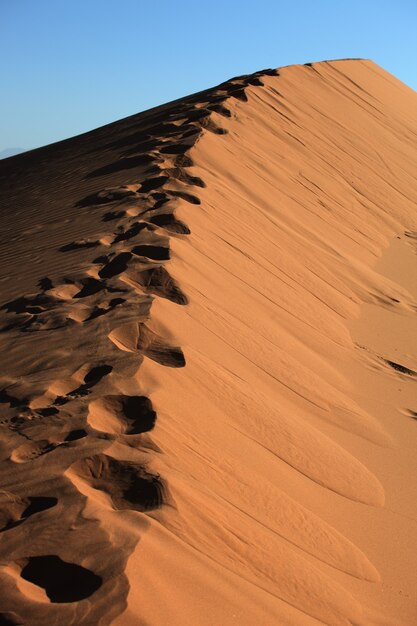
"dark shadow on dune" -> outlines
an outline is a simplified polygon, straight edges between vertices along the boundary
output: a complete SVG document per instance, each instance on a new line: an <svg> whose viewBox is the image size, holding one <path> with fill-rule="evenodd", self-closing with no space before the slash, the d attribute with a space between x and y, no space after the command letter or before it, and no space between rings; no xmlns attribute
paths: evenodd
<svg viewBox="0 0 417 626"><path fill-rule="evenodd" d="M83 298L98 293L106 287L104 282L91 277L87 277L81 281L82 287L78 293L74 295L74 298Z"/></svg>
<svg viewBox="0 0 417 626"><path fill-rule="evenodd" d="M136 236L143 230L147 228L147 224L138 222L130 227L124 232L117 235L112 243L118 243L118 242L127 240Z"/></svg>
<svg viewBox="0 0 417 626"><path fill-rule="evenodd" d="M39 287L42 291L46 291L52 288L53 286L52 280L47 277L44 277L38 281L38 285Z"/></svg>
<svg viewBox="0 0 417 626"><path fill-rule="evenodd" d="M103 365L97 366L92 368L84 378L84 383L91 386L96 384L105 376L111 373L113 368L109 365Z"/></svg>
<svg viewBox="0 0 417 626"><path fill-rule="evenodd" d="M127 428L124 434L138 434L150 431L154 428L157 416L155 411L153 410L151 401L146 396L125 396L121 398L121 409L124 417L127 423Z"/></svg>
<svg viewBox="0 0 417 626"><path fill-rule="evenodd" d="M0 403L9 404L11 408L22 406L22 404L25 404L26 400L21 400L9 394L6 390L7 389L2 389L0 392Z"/></svg>
<svg viewBox="0 0 417 626"><path fill-rule="evenodd" d="M40 415L44 417L47 417L58 414L59 413L58 409L57 409L53 407L48 407L44 408L40 408L35 411Z"/></svg>
<svg viewBox="0 0 417 626"><path fill-rule="evenodd" d="M153 260L170 260L170 251L168 247L143 244L134 247L131 251L134 255L146 257Z"/></svg>
<svg viewBox="0 0 417 626"><path fill-rule="evenodd" d="M417 372L407 367L397 363L390 360L384 359L384 360L390 367L399 372L413 377L417 376Z"/></svg>
<svg viewBox="0 0 417 626"><path fill-rule="evenodd" d="M169 180L169 176L160 176L158 177L151 178L143 182L140 188L140 193L147 193L161 187Z"/></svg>
<svg viewBox="0 0 417 626"><path fill-rule="evenodd" d="M161 213L163 214L154 215L149 218L149 220L151 223L164 228L174 233L187 235L191 233L191 232L187 225L183 222L175 218L175 216L171 213Z"/></svg>
<svg viewBox="0 0 417 626"><path fill-rule="evenodd" d="M75 207L80 207L97 206L108 203L122 200L128 197L134 196L135 192L131 190L124 187L113 189L106 189L93 194L88 195L76 203Z"/></svg>
<svg viewBox="0 0 417 626"><path fill-rule="evenodd" d="M54 404L65 404L72 398L81 397L89 394L92 387L96 385L106 376L110 374L113 369L113 367L109 365L94 366L84 377L84 382L78 387L65 396L61 396L55 400Z"/></svg>
<svg viewBox="0 0 417 626"><path fill-rule="evenodd" d="M81 249L87 249L91 248L96 247L99 245L99 241L92 241L90 242L72 242L63 246L59 248L59 251L64 252L76 250Z"/></svg>
<svg viewBox="0 0 417 626"><path fill-rule="evenodd" d="M83 429L75 429L77 430L73 430L66 436L64 441L67 442L75 441L86 437L89 434Z"/></svg>
<svg viewBox="0 0 417 626"><path fill-rule="evenodd" d="M24 313L35 314L35 315L41 313L54 304L54 299L42 293L39 293L31 297L23 296L4 304L1 308L4 310L18 314Z"/></svg>
<svg viewBox="0 0 417 626"><path fill-rule="evenodd" d="M190 146L186 144L169 143L165 144L161 147L159 151L163 154L178 155L178 154L183 155L188 149L189 151Z"/></svg>
<svg viewBox="0 0 417 626"><path fill-rule="evenodd" d="M28 506L22 513L22 518L26 518L36 513L38 513L53 507L57 504L58 500L56 497L38 496L36 497L29 497L30 504Z"/></svg>
<svg viewBox="0 0 417 626"><path fill-rule="evenodd" d="M82 566L64 561L56 555L30 556L21 571L21 577L35 585L44 589L51 602L60 603L77 602L90 596L102 585L102 578Z"/></svg>
<svg viewBox="0 0 417 626"><path fill-rule="evenodd" d="M9 519L8 523L4 527L0 529L0 532L4 532L11 529L15 528L23 523L27 519L33 515L45 511L57 505L58 501L57 497L35 496L25 499L29 503L26 507L20 514L19 518Z"/></svg>
<svg viewBox="0 0 417 626"><path fill-rule="evenodd" d="M201 200L196 196L192 194L186 192L174 190L169 190L169 195L177 197L183 199L188 202L192 204L199 205L201 204Z"/></svg>
<svg viewBox="0 0 417 626"><path fill-rule="evenodd" d="M101 269L98 273L100 277L106 279L111 278L123 272L127 269L127 265L131 258L131 254L126 252L122 252L115 257L106 265Z"/></svg>
<svg viewBox="0 0 417 626"><path fill-rule="evenodd" d="M112 221L118 219L119 219L125 216L125 212L123 211L110 211L103 215L102 220L104 222Z"/></svg>

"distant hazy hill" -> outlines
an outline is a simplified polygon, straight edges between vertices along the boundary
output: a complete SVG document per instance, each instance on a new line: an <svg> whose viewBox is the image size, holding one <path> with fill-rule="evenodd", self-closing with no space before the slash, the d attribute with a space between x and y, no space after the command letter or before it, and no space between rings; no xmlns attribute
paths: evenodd
<svg viewBox="0 0 417 626"><path fill-rule="evenodd" d="M0 152L0 159L4 159L21 153L25 151L25 149L21 148L7 148L1 151Z"/></svg>

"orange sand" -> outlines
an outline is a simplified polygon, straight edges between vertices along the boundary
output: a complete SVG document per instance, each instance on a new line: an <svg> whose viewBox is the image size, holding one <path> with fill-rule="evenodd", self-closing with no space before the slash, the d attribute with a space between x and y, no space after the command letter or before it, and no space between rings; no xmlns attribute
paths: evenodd
<svg viewBox="0 0 417 626"><path fill-rule="evenodd" d="M348 60L287 67L238 79L69 140L1 162L1 323L2 372L0 382L0 540L1 624L80 626L198 625L281 626L410 626L417 622L417 267L416 94L370 61Z"/></svg>

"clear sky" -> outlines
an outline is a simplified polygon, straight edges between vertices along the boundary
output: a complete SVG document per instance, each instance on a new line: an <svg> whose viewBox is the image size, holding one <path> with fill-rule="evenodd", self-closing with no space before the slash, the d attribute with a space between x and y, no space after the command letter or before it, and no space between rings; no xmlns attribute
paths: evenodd
<svg viewBox="0 0 417 626"><path fill-rule="evenodd" d="M174 0L0 0L0 48L1 82L0 115L0 150L13 147L29 149L75 135L165 102L214 85L237 74L250 73L264 68L336 58L359 57L370 58L417 90L417 0Z"/></svg>

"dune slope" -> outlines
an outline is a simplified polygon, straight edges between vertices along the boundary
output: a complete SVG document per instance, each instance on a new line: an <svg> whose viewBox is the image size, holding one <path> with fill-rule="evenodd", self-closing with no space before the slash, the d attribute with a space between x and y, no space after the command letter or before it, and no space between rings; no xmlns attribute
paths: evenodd
<svg viewBox="0 0 417 626"><path fill-rule="evenodd" d="M417 269L416 94L369 60L343 60L258 72L57 144L1 162L0 310L2 365L0 384L0 623L37 625L254 624L354 626L411 625L417 618L417 455Z"/></svg>

